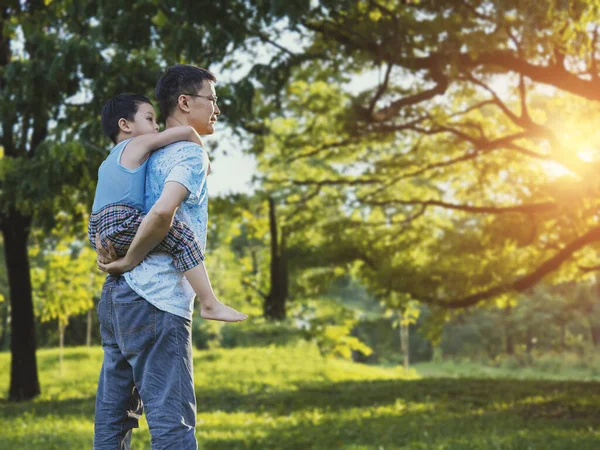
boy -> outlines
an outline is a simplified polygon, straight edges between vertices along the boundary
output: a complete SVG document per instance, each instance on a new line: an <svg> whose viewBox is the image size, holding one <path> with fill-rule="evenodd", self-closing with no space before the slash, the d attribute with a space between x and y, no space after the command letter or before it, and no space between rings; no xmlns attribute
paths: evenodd
<svg viewBox="0 0 600 450"><path fill-rule="evenodd" d="M146 97L133 94L121 94L109 100L102 109L102 126L105 133L116 145L99 168L96 194L89 223L88 234L92 246L96 249L96 235L99 234L103 247L108 248L111 243L119 256L125 256L144 217L143 213L146 163L151 153L155 150L178 141L190 141L203 146L203 142L197 132L190 126L178 126L159 133L153 106ZM204 256L192 230L184 222L174 219L166 238L154 250L173 255L177 269L183 273L201 302L201 316L206 319L234 322L245 320L247 316L219 302L215 296L203 266Z"/></svg>

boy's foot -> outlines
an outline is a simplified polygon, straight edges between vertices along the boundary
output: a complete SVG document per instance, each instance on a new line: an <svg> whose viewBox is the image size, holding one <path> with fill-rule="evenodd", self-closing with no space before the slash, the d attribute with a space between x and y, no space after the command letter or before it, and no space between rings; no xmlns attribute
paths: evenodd
<svg viewBox="0 0 600 450"><path fill-rule="evenodd" d="M226 305L225 305L218 301L214 301L209 305L201 305L201 317L208 320L215 320L228 322L232 322L243 321L249 317L245 314L241 313Z"/></svg>

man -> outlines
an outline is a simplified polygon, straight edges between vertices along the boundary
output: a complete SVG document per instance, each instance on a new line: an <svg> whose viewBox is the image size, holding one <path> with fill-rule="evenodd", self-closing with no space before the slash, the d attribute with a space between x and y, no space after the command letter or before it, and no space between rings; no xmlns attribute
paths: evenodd
<svg viewBox="0 0 600 450"><path fill-rule="evenodd" d="M146 214L128 251L129 261L142 262L123 276L109 276L104 284L98 309L104 356L97 393L94 444L95 449L119 449L127 446L131 428L137 426L137 419L128 414L128 404L134 383L141 396L152 438L152 448L185 450L198 448L195 437L196 407L192 361L191 326L194 292L182 273L175 268L172 256L162 253L147 254L166 236L174 216L192 228L204 251L206 243L207 217L207 194L206 177L209 165L207 154L201 146L188 142L178 142L158 150L151 156L147 166L145 204ZM156 95L168 128L179 125L190 125L201 135L214 134L214 125L220 112L214 87L215 76L207 70L187 65L177 65L169 68L156 84ZM99 267L113 275L121 273L128 268L108 249L102 249L98 238Z"/></svg>

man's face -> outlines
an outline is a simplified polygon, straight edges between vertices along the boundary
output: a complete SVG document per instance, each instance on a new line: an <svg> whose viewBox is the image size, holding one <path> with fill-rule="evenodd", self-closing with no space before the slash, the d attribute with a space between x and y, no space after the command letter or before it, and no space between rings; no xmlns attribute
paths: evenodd
<svg viewBox="0 0 600 450"><path fill-rule="evenodd" d="M190 110L190 114L188 118L188 123L201 135L206 135L213 134L215 130L215 124L220 111L216 101L217 97L215 92L214 83L209 81L204 81L202 89L196 92L186 96L188 99L188 103Z"/></svg>

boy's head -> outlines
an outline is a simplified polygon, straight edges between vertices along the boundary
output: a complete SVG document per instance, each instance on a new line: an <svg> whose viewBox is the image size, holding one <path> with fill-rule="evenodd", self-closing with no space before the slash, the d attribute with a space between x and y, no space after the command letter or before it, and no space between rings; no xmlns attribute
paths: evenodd
<svg viewBox="0 0 600 450"><path fill-rule="evenodd" d="M168 68L161 78L157 82L155 92L162 113L165 118L176 116L179 121L194 127L199 134L212 134L217 117L220 113L215 92L214 85L216 78L211 72L205 69L189 65L178 64Z"/></svg>
<svg viewBox="0 0 600 450"><path fill-rule="evenodd" d="M142 95L130 94L119 94L106 102L102 109L101 116L102 127L104 132L115 144L124 139L137 136L143 134L158 132L158 126L154 109L149 99Z"/></svg>

